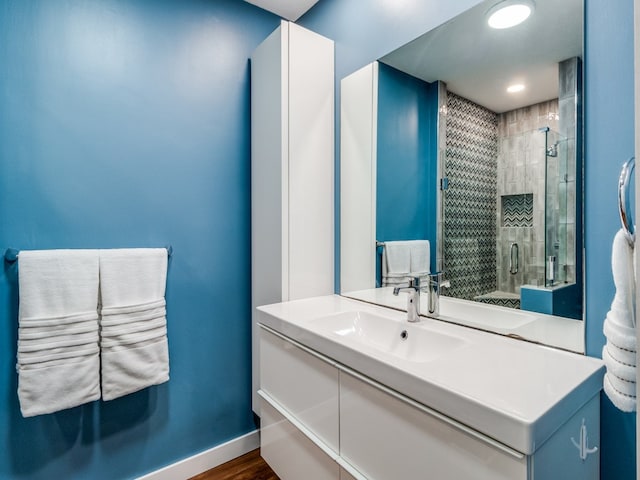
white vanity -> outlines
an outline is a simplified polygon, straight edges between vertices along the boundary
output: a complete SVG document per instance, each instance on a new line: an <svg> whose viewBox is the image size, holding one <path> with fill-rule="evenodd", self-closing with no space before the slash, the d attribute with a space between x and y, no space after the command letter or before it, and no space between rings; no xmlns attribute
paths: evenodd
<svg viewBox="0 0 640 480"><path fill-rule="evenodd" d="M603 366L599 360L426 318L415 324L406 323L406 313L334 295L259 307L260 344L262 455L282 479L464 479L597 479L599 475L599 393L602 384Z"/></svg>
<svg viewBox="0 0 640 480"><path fill-rule="evenodd" d="M465 113L478 98L455 100L464 97L437 56L430 77L402 70L390 53L380 61L403 72L397 83L405 86L408 74L428 83L403 95L398 86L387 96L379 95L379 65L372 63L341 81L340 286L345 297L326 295L334 289L333 150L334 60L332 42L286 21L256 51L252 59L252 297L253 311L254 408L261 418L261 453L282 480L351 479L388 480L423 479L586 480L599 478L600 393L604 371L602 361L570 352L584 352L583 321L467 301L498 293L515 294L524 280L539 272L541 285L545 283L546 243L562 245L566 269L578 285L582 251L579 202L557 214L558 240L551 239L544 207L525 200L533 189L523 181L548 177L531 166L523 173L525 159L558 158L558 141L549 148L532 141L537 156L517 150L499 157L507 170L498 170L498 114L506 123L544 99L564 97L558 89L527 104L488 109L472 117ZM391 240L428 239L432 246L431 272L444 269L453 295L459 286L480 288L462 299L440 298L439 320L422 317L418 323L407 323L405 295L394 296L390 288L373 288L382 266L379 249ZM462 156L476 169L476 126L489 111L486 135L479 140L489 165L479 176L494 181L465 183L450 176L465 166L447 167L447 124L453 126L456 111L471 125ZM446 201L465 184L471 192L487 189L496 202L464 201L469 210L449 215L462 226L466 237L445 236ZM486 1L467 11L474 17L465 17L440 50L425 36L430 52L443 55L456 39L478 38L468 27L485 28L483 17L492 2ZM536 71L538 55L542 38L577 46L581 37L582 2L568 2L571 37L538 34L531 42L499 42L512 45L534 45ZM378 138L379 121L394 118L411 133L418 117L430 130L403 140ZM558 116L555 104L536 105L538 124L519 125L538 138ZM469 55L463 66L485 68L502 79L510 76L486 64L487 52L494 51L502 64L501 49L479 43L479 55ZM581 160L572 156L558 182L580 184ZM427 186L413 197L405 191L416 171L428 174ZM385 199L377 190L380 178L406 189ZM566 138L580 122L564 112L562 129ZM394 117L382 111L381 98L393 112L396 97L408 98ZM512 282L499 288L497 282L478 282L508 271ZM417 146L407 154L408 168L397 167L401 145ZM425 203L426 217L421 210L398 222L398 212ZM515 247L508 258L501 249L510 242L523 244L521 259ZM579 97L576 69L569 90L575 103ZM557 2L537 0L537 8L558 11ZM527 208L499 215L511 202L520 202ZM468 96L477 91L479 84L470 72L461 76L472 82ZM426 65L420 58L414 50L406 56L409 64ZM442 249L446 237L461 248L452 253ZM423 102L410 101L426 87L431 95ZM577 66L581 49L563 54ZM558 60L554 54L549 70L558 81ZM480 228L475 221L479 211L490 213ZM580 294L572 299L573 310L583 310ZM501 139L505 145L518 142L514 133ZM496 195L498 182L512 190ZM476 265L456 274L455 266L471 264ZM509 242L484 248L498 237ZM384 174L410 172L410 179ZM461 106L450 109L447 94ZM509 57L532 63L521 53ZM411 265L397 271L411 276ZM384 171L381 158L392 161ZM427 228L413 220L431 221Z"/></svg>

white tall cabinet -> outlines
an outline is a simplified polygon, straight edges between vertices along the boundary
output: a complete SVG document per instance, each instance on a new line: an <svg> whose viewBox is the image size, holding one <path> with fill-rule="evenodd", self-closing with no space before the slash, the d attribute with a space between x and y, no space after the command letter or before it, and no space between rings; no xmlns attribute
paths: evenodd
<svg viewBox="0 0 640 480"><path fill-rule="evenodd" d="M251 58L251 149L252 237L253 399L254 411L259 413L256 393L259 387L259 343L257 339L255 306L334 293L334 45L332 41L293 23L282 21L280 26L255 50Z"/></svg>

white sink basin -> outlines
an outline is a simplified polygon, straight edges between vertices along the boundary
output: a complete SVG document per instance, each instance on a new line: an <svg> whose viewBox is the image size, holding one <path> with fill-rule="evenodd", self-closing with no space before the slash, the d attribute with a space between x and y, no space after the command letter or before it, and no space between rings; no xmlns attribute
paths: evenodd
<svg viewBox="0 0 640 480"><path fill-rule="evenodd" d="M409 325L404 313L334 295L257 307L258 323L348 368L490 437L524 454L532 453L557 431L558 427L601 390L604 368L600 360L489 334L479 330L428 319ZM477 321L504 321L508 328L518 325L521 330L535 327L538 321L527 318L531 314L508 311L511 315L501 319L498 307L465 302L473 306ZM441 312L446 315L453 312L455 300L441 297ZM400 338L402 330L409 335L405 341ZM458 310L455 315L465 315L471 313Z"/></svg>
<svg viewBox="0 0 640 480"><path fill-rule="evenodd" d="M532 314L528 314L514 309L505 309L491 305L486 305L475 302L461 301L453 299L441 297L439 317L456 323L483 328L489 328L504 331L514 330L535 321L536 317Z"/></svg>
<svg viewBox="0 0 640 480"><path fill-rule="evenodd" d="M311 321L310 326L325 334L337 336L347 342L352 342L371 347L379 351L407 361L416 362L428 362L465 345L467 341L461 338L433 331L418 324L412 324L377 315L363 311L348 311L332 315L321 317Z"/></svg>

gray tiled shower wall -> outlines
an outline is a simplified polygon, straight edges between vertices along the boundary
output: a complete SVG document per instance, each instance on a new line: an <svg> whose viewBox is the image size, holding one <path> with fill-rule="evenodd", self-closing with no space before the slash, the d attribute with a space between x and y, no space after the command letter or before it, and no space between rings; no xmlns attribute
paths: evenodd
<svg viewBox="0 0 640 480"><path fill-rule="evenodd" d="M498 118L499 144L497 166L497 197L533 194L533 207L532 222L530 226L515 227L503 226L502 215L499 210L495 218L497 228L497 283L499 291L517 293L522 284L543 285L545 272L545 136L538 128L547 127L556 131L558 127L558 101L555 99L500 114ZM514 242L518 244L519 256L519 273L513 274L509 272L511 247Z"/></svg>

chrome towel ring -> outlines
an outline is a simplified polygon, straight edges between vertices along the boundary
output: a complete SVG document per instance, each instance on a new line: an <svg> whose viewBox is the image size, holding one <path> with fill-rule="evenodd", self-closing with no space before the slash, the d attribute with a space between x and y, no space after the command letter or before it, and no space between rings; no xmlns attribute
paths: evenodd
<svg viewBox="0 0 640 480"><path fill-rule="evenodd" d="M629 197L629 185L635 166L635 157L632 157L624 163L620 175L618 187L618 203L621 222L626 237L629 243L633 246L635 243L635 228L633 219L631 216L631 200Z"/></svg>

